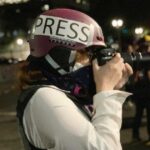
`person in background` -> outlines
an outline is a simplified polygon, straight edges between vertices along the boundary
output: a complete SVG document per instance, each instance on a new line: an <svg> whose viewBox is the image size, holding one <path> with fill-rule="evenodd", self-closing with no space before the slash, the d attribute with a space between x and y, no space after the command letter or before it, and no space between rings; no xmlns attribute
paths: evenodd
<svg viewBox="0 0 150 150"><path fill-rule="evenodd" d="M56 9L49 10L39 15L34 26L32 35L29 40L30 50L30 54L22 67L21 80L21 86L22 91L18 100L17 109L17 115L22 133L26 149L33 149L70 150L120 150L122 149L120 141L120 130L122 122L122 106L125 100L130 94L124 91L118 90L128 81L129 76L134 72L129 64L125 63L119 53L116 53L113 58L103 65L98 65L97 53L106 47L101 27L89 16L79 11L70 9L58 8Z"/></svg>
<svg viewBox="0 0 150 150"><path fill-rule="evenodd" d="M134 85L133 98L135 103L136 109L136 111L133 126L133 140L134 142L141 141L140 132L140 128L142 119L144 112L145 108L146 110L147 126L148 140L144 143L148 146L150 146L150 93L150 66L148 65L144 67L146 68L141 68L141 69L136 71L134 77ZM139 40L139 49L137 50L138 52L147 53L147 54L150 53L149 51L150 47L150 42L144 40L146 39L143 38Z"/></svg>

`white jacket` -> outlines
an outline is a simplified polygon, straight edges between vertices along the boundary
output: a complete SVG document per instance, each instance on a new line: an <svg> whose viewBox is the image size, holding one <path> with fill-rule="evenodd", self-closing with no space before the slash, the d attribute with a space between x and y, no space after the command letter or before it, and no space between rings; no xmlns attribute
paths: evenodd
<svg viewBox="0 0 150 150"><path fill-rule="evenodd" d="M82 113L76 105L68 98L64 92L57 88L52 86L48 87L41 88L33 95L26 108L24 113L23 120L24 129L28 139L31 143L37 147L42 148L53 150L121 150L120 135L120 131L122 120L122 105L129 93L115 90L111 91L104 91L96 94L93 98L95 112L92 118L91 122L86 115Z"/></svg>

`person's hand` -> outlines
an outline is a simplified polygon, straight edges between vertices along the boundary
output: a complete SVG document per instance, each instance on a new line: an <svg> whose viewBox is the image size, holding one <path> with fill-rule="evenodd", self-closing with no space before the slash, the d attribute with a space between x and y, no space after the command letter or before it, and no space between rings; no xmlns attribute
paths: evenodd
<svg viewBox="0 0 150 150"><path fill-rule="evenodd" d="M123 57L122 59L119 53L117 53L113 58L104 65L103 66L99 66L96 59L93 62L93 69L94 79L96 86L96 90L97 92L104 91L108 90L119 89L127 82L128 78L132 73L133 75L133 71L130 65L124 62Z"/></svg>
<svg viewBox="0 0 150 150"><path fill-rule="evenodd" d="M132 67L127 63L126 64L125 62L124 67L122 71L122 77L119 81L115 87L115 89L119 89L123 87L124 85L128 80L130 75L134 74L133 73Z"/></svg>

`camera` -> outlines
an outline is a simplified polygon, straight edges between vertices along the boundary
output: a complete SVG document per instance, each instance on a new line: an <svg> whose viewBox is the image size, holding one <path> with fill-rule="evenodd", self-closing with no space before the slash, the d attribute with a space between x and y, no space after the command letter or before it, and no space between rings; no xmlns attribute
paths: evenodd
<svg viewBox="0 0 150 150"><path fill-rule="evenodd" d="M139 52L131 53L132 54L125 52L120 52L121 55L124 60L124 62L129 63L132 67L134 69L139 69L146 68L150 69L150 53L147 52L143 53ZM112 57L114 57L117 51L115 49L111 48L103 48L98 50L98 49L94 51L93 58L97 58L98 62L99 65L103 65L108 61L112 59Z"/></svg>

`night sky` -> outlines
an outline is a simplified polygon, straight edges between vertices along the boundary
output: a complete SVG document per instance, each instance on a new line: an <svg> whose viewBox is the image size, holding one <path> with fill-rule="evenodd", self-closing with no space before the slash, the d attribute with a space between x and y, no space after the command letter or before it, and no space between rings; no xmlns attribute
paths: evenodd
<svg viewBox="0 0 150 150"><path fill-rule="evenodd" d="M101 25L105 32L108 32L112 30L111 24L111 20L115 17L123 18L124 22L124 27L127 28L133 28L139 26L144 26L148 28L150 28L150 0L89 0L90 4L90 9L85 13L87 13L91 16ZM13 30L13 28L22 28L26 30L27 31L30 24L33 18L35 18L40 12L41 14L41 7L44 2L48 2L52 4L52 5L57 2L58 3L64 0L31 0L32 3L28 4L22 4L7 6L1 6L0 9L0 19L1 25L0 23L0 28ZM75 0L65 0L66 3L62 3L62 7L65 7L68 1L68 4L74 1L75 3ZM72 7L68 5L67 7ZM19 14L18 12L19 9Z"/></svg>
<svg viewBox="0 0 150 150"><path fill-rule="evenodd" d="M108 0L110 1L104 0L93 0L92 6L91 9L91 15L97 19L100 24L105 25L106 25L108 20L112 18L117 16L123 18L125 21L127 26L141 25L145 25L150 26L150 1L148 0Z"/></svg>

